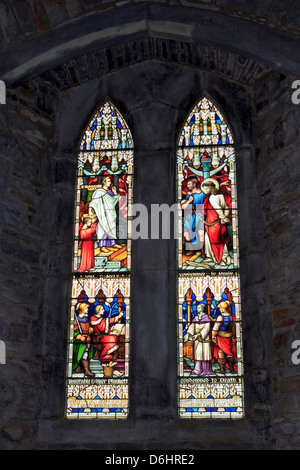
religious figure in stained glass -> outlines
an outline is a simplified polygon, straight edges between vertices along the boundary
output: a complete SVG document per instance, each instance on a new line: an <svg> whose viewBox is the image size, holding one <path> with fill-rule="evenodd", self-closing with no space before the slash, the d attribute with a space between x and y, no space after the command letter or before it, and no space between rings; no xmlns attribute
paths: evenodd
<svg viewBox="0 0 300 470"><path fill-rule="evenodd" d="M116 206L122 197L118 193L116 187L112 185L111 176L104 176L101 181L101 187L94 191L89 206L89 215L96 218L97 222L96 233L97 239L100 240L99 244L101 251L109 252L108 247L114 246L117 248L121 248L121 246L116 244L117 234L117 219Z"/></svg>
<svg viewBox="0 0 300 470"><path fill-rule="evenodd" d="M231 223L231 204L230 195L226 192L219 191L220 186L218 182L212 178L210 179L207 178L202 181L201 187L206 197L204 201L205 231L204 250L206 258L205 257L204 262L210 262L222 266L228 266L232 264L233 260L229 253L229 244L230 240L229 233L229 229L226 225Z"/></svg>
<svg viewBox="0 0 300 470"><path fill-rule="evenodd" d="M80 263L79 267L77 271L82 272L88 271L95 266L94 249L94 236L96 232L97 228L97 224L94 217L89 216L87 213L82 216L82 221L79 227L79 231L81 243L81 252Z"/></svg>
<svg viewBox="0 0 300 470"><path fill-rule="evenodd" d="M84 133L80 146L77 171L73 263L73 278L69 326L69 343L67 373L66 417L70 418L125 419L128 415L129 338L130 314L131 221L133 169L133 143L130 131L124 119L116 108L108 100L92 118Z"/></svg>
<svg viewBox="0 0 300 470"><path fill-rule="evenodd" d="M206 312L205 305L199 304L197 307L197 315L193 319L188 328L184 337L184 342L193 341L193 351L194 365L191 374L199 376L214 375L212 368L212 353L211 349L210 326L210 319Z"/></svg>
<svg viewBox="0 0 300 470"><path fill-rule="evenodd" d="M95 374L91 372L89 366L90 360L93 356L93 344L92 346L91 341L93 330L89 317L88 313L89 305L85 303L81 303L75 316L74 327L73 359L73 373L82 373L86 376L94 378Z"/></svg>
<svg viewBox="0 0 300 470"><path fill-rule="evenodd" d="M177 153L177 176L178 200L182 213L178 223L179 236L177 253L178 267L178 322L179 382L179 413L181 417L190 418L243 418L243 388L242 341L239 276L238 269L238 226L236 193L235 152L232 134L222 114L208 98L204 97L195 107L188 117L179 138Z"/></svg>
<svg viewBox="0 0 300 470"><path fill-rule="evenodd" d="M182 209L185 211L185 215L183 235L186 242L186 246L190 245L191 250L186 253L187 256L196 254L194 253L199 250L200 254L205 258L204 245L204 238L205 234L204 225L204 216L203 211L201 211L206 196L197 185L198 185L198 180L195 176L190 176L185 179L186 191L186 196L182 199L181 204Z"/></svg>

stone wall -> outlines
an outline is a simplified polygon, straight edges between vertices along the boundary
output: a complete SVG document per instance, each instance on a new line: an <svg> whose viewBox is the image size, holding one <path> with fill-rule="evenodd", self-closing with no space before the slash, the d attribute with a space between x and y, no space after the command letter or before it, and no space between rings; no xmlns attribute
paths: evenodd
<svg viewBox="0 0 300 470"><path fill-rule="evenodd" d="M299 410L299 366L292 363L291 357L293 352L292 343L300 338L299 323L299 281L297 273L299 272L299 195L299 146L300 140L299 129L300 107L292 103L291 79L276 73L271 79L260 84L256 90L255 123L255 133L257 137L256 160L257 178L263 213L263 231L267 270L265 298L272 324L272 346L267 353L272 359L271 389L272 397L271 413L273 422L272 437L279 448L298 448L300 443L298 418Z"/></svg>

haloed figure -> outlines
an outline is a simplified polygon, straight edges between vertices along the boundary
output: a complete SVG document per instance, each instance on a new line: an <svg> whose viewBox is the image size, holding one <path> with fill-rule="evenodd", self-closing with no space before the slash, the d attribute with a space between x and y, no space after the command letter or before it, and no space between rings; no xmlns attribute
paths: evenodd
<svg viewBox="0 0 300 470"><path fill-rule="evenodd" d="M205 253L207 258L203 261L209 262L213 261L213 262L222 266L227 266L233 262L228 249L229 237L226 224L230 223L230 203L229 198L226 199L225 195L220 192L218 182L212 178L206 178L201 185L202 190L207 196L204 202L205 228Z"/></svg>

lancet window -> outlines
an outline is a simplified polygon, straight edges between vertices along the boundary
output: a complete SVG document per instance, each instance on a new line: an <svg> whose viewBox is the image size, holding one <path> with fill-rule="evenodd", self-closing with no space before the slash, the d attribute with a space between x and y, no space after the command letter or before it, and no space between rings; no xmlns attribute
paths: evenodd
<svg viewBox="0 0 300 470"><path fill-rule="evenodd" d="M244 413L242 342L239 261L238 223L236 179L236 157L232 132L223 114L209 98L203 97L189 114L179 136L177 151L177 195L180 206L177 252L178 283L177 296L178 322L178 382L179 416L183 418L242 418Z"/></svg>
<svg viewBox="0 0 300 470"><path fill-rule="evenodd" d="M117 108L107 100L93 116L83 134L77 159L77 173L75 193L75 213L72 274L73 278L70 293L69 336L66 381L66 418L123 419L128 417L128 390L130 343L130 315L131 217L133 182L133 139L127 124Z"/></svg>

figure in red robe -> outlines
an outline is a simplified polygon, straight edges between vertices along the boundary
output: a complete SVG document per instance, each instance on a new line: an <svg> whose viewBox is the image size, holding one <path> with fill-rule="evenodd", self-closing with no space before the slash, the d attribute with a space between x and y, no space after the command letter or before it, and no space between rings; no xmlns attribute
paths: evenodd
<svg viewBox="0 0 300 470"><path fill-rule="evenodd" d="M225 374L227 366L231 374L236 374L237 370L235 363L237 359L234 340L235 336L235 316L232 314L231 309L230 302L226 300L219 303L218 306L220 313L217 318L212 329L212 355L218 362L221 368L214 372Z"/></svg>
<svg viewBox="0 0 300 470"><path fill-rule="evenodd" d="M122 329L124 329L124 325L121 324L117 325L121 328L116 328L116 325L123 315L123 312L120 312L117 316L113 317L104 317L105 311L103 305L96 305L94 316L91 316L91 325L93 326L94 334L101 333L101 338L99 341L102 347L100 353L100 360L102 365L106 365L113 360L119 348L118 337Z"/></svg>
<svg viewBox="0 0 300 470"><path fill-rule="evenodd" d="M85 217L84 222L80 224L79 228L80 240L82 241L81 252L81 262L79 267L77 271L82 272L88 271L90 269L94 266L94 235L96 231L97 227L97 223L92 221L94 220L89 217Z"/></svg>
<svg viewBox="0 0 300 470"><path fill-rule="evenodd" d="M202 182L201 187L202 190L207 196L204 201L205 228L206 231L204 244L205 248L206 261L212 261L217 264L226 266L232 264L232 259L229 253L228 247L229 241L229 237L226 224L230 223L231 211L231 204L230 195L227 194L218 190L218 182L212 178L208 178Z"/></svg>

